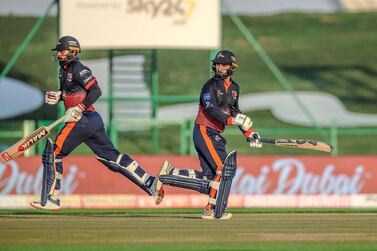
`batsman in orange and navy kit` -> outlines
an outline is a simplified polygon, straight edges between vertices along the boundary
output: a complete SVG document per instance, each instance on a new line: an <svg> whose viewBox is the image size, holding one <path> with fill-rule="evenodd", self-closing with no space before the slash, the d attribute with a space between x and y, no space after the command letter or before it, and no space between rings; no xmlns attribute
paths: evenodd
<svg viewBox="0 0 377 251"><path fill-rule="evenodd" d="M234 54L226 49L217 53L212 62L212 68L214 76L207 81L202 88L200 96L198 114L196 118L193 134L193 140L199 159L202 171L190 169L184 170L178 168L165 161L161 168L157 189L164 184L194 190L208 195L208 203L205 207L202 216L203 219L229 219L233 216L225 211L227 206L228 198L233 178L236 172L236 150L227 155L225 147L226 143L225 139L221 134L227 125L237 125L246 138L252 148L260 148L262 145L259 134L253 130L251 119L240 111L238 102L239 98L239 86L231 77L237 67L237 60Z"/></svg>
<svg viewBox="0 0 377 251"><path fill-rule="evenodd" d="M61 186L61 181L63 173L63 158L67 156L78 146L83 143L89 146L93 152L97 155L97 159L112 171L118 172L126 177L142 189L148 194L155 197L155 203L158 204L162 201L164 194L162 187L156 190L157 181L156 177L150 175L134 160L130 156L121 153L115 148L105 132L104 124L101 117L95 110L93 105L101 95L101 91L96 79L92 74L91 70L80 62L78 55L81 49L78 40L70 36L64 36L59 39L57 45L52 50L57 51L57 59L61 67L59 72L60 88L57 92L47 92L45 99L46 103L53 105L63 100L66 111L64 119L66 123L57 136L55 142L50 139L47 140L45 149L42 156L43 168L42 188L41 201L31 202L31 206L41 209L59 210L61 206L58 196L58 192Z"/></svg>

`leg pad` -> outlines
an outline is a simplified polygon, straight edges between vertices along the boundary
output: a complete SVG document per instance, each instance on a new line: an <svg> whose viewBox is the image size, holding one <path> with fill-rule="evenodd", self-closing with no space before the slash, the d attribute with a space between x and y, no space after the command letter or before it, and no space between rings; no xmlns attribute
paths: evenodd
<svg viewBox="0 0 377 251"><path fill-rule="evenodd" d="M160 176L159 177L160 181L165 185L167 185L184 188L194 190L204 194L208 194L209 192L209 185L210 181L205 179L201 179L185 177L184 176L172 175L162 175Z"/></svg>
<svg viewBox="0 0 377 251"><path fill-rule="evenodd" d="M224 213L228 203L228 199L233 179L236 173L237 166L236 161L236 157L237 153L236 151L232 151L225 159L221 173L221 177L218 190L216 197L215 212L215 218L221 218Z"/></svg>
<svg viewBox="0 0 377 251"><path fill-rule="evenodd" d="M43 153L42 155L43 173L42 182L41 205L45 206L49 197L54 194L56 186L57 181L61 182L60 181L62 175L56 171L55 162L55 158L53 146L53 142L49 137L46 142L45 148Z"/></svg>
<svg viewBox="0 0 377 251"><path fill-rule="evenodd" d="M117 160L113 161L102 158L97 156L97 160L101 162L111 170L115 172L119 172L120 173L129 179L135 184L141 188L150 195L154 195L156 191L154 190L153 185L152 187L155 178L146 173L139 165L136 161L132 160L133 161L126 166L121 165L127 162L122 159L126 156L120 153Z"/></svg>

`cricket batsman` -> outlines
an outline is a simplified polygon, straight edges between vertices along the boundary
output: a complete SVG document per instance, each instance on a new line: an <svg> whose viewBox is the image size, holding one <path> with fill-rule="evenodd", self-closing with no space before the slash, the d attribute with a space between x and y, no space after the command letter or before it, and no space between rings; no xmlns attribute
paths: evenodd
<svg viewBox="0 0 377 251"><path fill-rule="evenodd" d="M208 202L204 209L202 216L203 219L229 219L233 216L225 211L227 205L231 184L236 172L236 151L227 154L225 147L226 143L225 139L221 134L227 125L236 125L246 138L252 148L260 148L263 144L259 141L260 135L253 130L251 118L243 114L239 108L239 86L231 77L238 66L236 56L230 50L223 50L218 52L212 62L213 77L208 80L202 88L199 100L199 108L193 132L193 139L195 147L200 163L202 171L192 170L183 170L175 167L166 161L161 168L157 189L164 184L194 190L204 194L208 195Z"/></svg>
<svg viewBox="0 0 377 251"><path fill-rule="evenodd" d="M126 177L143 190L149 195L154 196L156 205L162 202L164 194L163 188L160 186L156 191L157 178L148 174L136 161L126 154L120 153L113 145L105 131L104 124L100 114L97 113L93 105L102 94L98 83L91 70L80 62L78 55L81 51L80 45L78 40L71 36L63 36L58 41L56 46L51 50L56 51L56 58L60 65L59 77L60 83L60 87L58 91L50 91L46 93L45 100L46 104L55 105L60 101L64 102L66 111L64 119L65 125L58 134L54 142L48 138L42 157L43 169L42 190L41 201L30 202L31 206L38 209L59 210L61 206L59 198L59 192L63 175L63 159L67 156L78 146L83 142L96 154L96 158L109 169L114 172L117 172Z"/></svg>

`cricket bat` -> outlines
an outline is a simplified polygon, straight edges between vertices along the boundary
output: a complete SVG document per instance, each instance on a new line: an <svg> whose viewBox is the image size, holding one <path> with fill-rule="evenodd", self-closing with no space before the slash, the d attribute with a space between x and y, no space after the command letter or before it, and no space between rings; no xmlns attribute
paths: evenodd
<svg viewBox="0 0 377 251"><path fill-rule="evenodd" d="M301 149L308 149L318 151L328 152L332 152L333 148L333 146L324 142L314 140L296 139L277 139L265 138L261 138L259 142L273 144L277 146L294 148Z"/></svg>
<svg viewBox="0 0 377 251"><path fill-rule="evenodd" d="M0 153L0 163L5 163L15 158L36 144L49 135L51 130L60 123L64 120L64 116L48 126L43 126L39 128L29 135L19 141L4 151Z"/></svg>

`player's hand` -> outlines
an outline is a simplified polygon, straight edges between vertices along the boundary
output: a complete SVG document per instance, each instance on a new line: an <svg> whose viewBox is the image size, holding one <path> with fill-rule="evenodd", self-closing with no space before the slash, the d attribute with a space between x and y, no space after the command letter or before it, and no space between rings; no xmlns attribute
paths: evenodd
<svg viewBox="0 0 377 251"><path fill-rule="evenodd" d="M247 139L247 140L249 143L251 148L260 148L262 147L262 143L260 141L260 136L258 132L253 132Z"/></svg>
<svg viewBox="0 0 377 251"><path fill-rule="evenodd" d="M54 105L58 103L61 97L61 91L56 92L52 91L48 91L50 92L46 92L45 97L45 103L49 104L50 105Z"/></svg>
<svg viewBox="0 0 377 251"><path fill-rule="evenodd" d="M64 122L77 122L81 119L82 115L82 112L86 109L81 105L80 104L74 107L71 107L68 109L67 110L64 117Z"/></svg>
<svg viewBox="0 0 377 251"><path fill-rule="evenodd" d="M250 129L251 128L253 123L252 123L251 119L247 116L243 114L239 113L235 116L237 117L233 117L232 122L232 124L240 126L242 130L246 131Z"/></svg>

